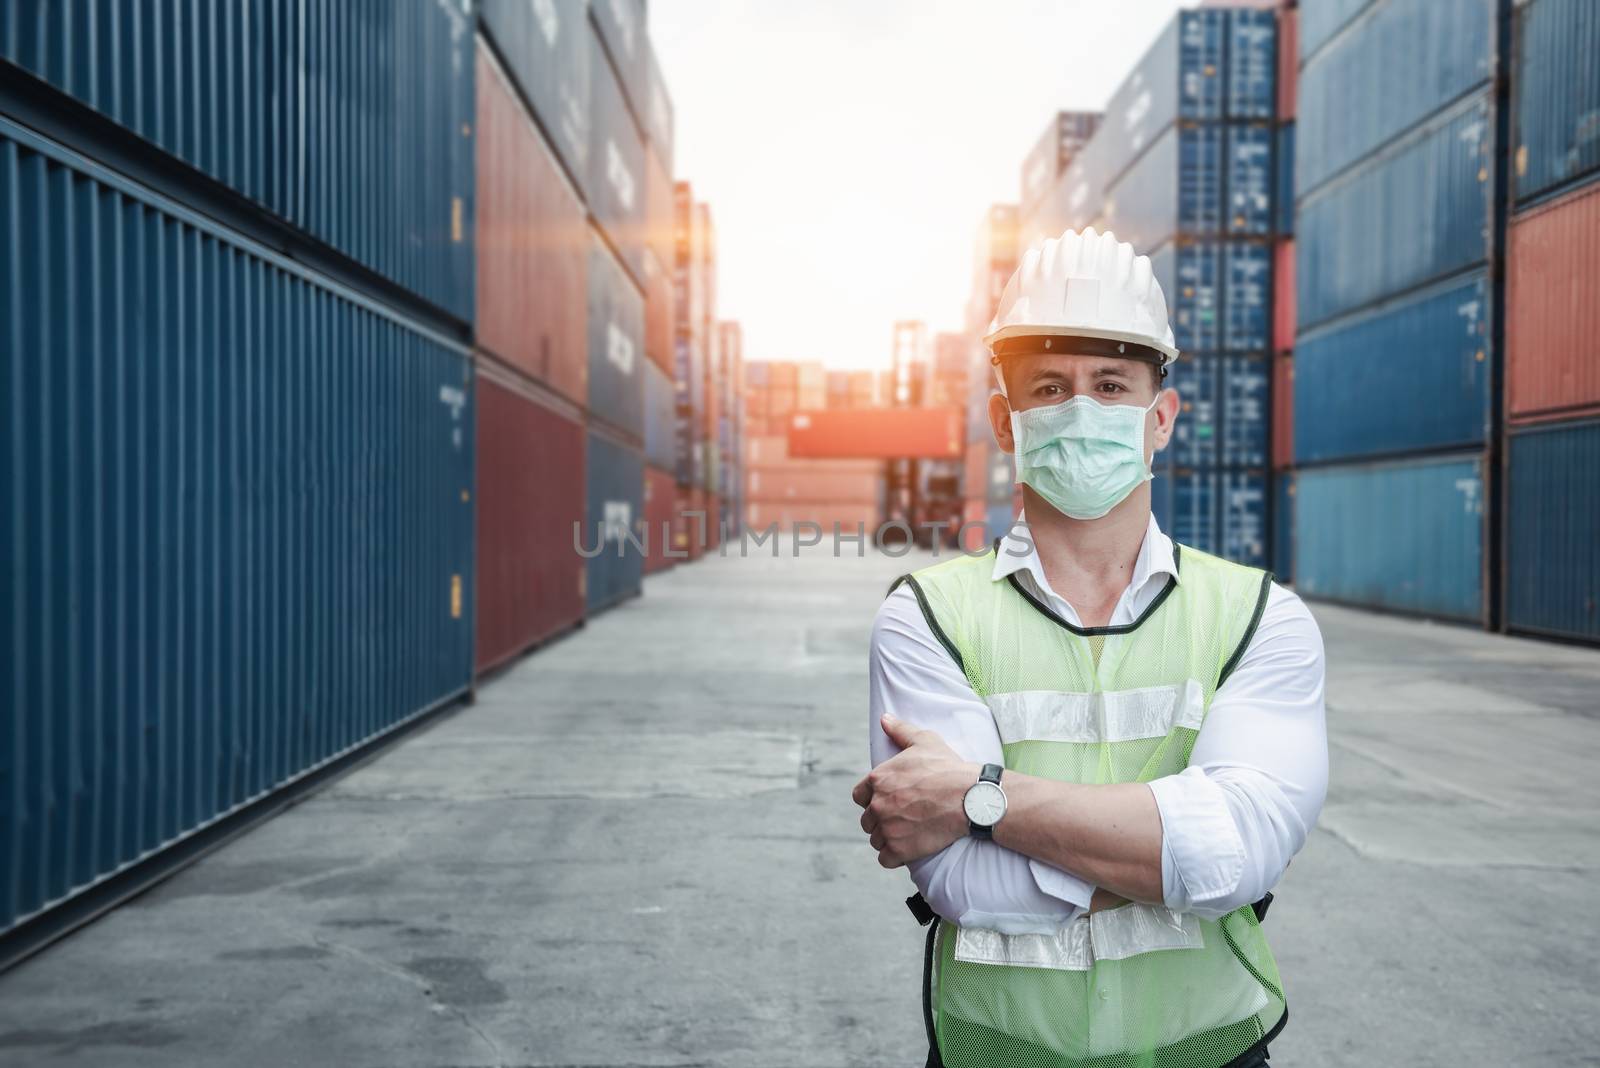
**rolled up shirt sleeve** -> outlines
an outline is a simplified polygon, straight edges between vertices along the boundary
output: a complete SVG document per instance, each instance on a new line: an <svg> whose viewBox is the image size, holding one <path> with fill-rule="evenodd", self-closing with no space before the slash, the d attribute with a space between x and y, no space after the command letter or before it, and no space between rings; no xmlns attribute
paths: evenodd
<svg viewBox="0 0 1600 1068"><path fill-rule="evenodd" d="M917 726L937 732L963 759L981 763L1005 763L1000 738L989 708L975 692L950 653L935 636L909 587L901 586L882 603L873 625L869 670L869 730L871 758L874 767L899 751L882 731L880 720L885 711ZM917 888L936 914L964 926L984 927L1010 933L1050 933L1088 907L1094 887L1075 876L985 840L961 838L938 853L910 863L908 869Z"/></svg>
<svg viewBox="0 0 1600 1068"><path fill-rule="evenodd" d="M1184 771L1150 782L1163 826L1162 874L1165 905L1213 919L1257 900L1276 885L1315 824L1326 795L1328 772L1324 694L1324 652L1319 628L1298 596L1274 584L1257 628L1237 666L1215 694Z"/></svg>

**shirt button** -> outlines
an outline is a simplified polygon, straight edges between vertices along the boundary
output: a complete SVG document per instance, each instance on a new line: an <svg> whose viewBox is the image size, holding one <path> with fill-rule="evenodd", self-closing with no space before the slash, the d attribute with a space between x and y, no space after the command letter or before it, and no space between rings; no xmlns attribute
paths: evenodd
<svg viewBox="0 0 1600 1068"><path fill-rule="evenodd" d="M1110 1001L1110 991L1104 988L1102 988L1097 991L1098 998L1102 1001Z"/></svg>

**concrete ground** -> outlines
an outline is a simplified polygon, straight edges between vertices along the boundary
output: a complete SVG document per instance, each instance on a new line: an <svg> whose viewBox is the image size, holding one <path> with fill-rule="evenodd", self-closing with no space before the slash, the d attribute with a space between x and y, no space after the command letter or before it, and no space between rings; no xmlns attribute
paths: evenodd
<svg viewBox="0 0 1600 1068"><path fill-rule="evenodd" d="M871 615L891 577L918 561L872 558L712 559L649 580L646 597L603 616L484 687L478 704L442 720L287 812L0 978L0 1065L212 1066L770 1066L921 1065L924 1051L918 992L922 935L901 904L909 881L875 866L847 793L866 765L865 643ZM1288 983L1293 1016L1272 1061L1289 1067L1600 1065L1600 831L1599 653L1314 605L1328 645L1334 781L1320 827L1285 879L1267 924Z"/></svg>

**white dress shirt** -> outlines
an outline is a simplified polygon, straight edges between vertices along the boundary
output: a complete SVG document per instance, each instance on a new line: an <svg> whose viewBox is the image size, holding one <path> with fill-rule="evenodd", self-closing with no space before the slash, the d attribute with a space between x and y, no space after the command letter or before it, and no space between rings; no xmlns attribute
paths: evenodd
<svg viewBox="0 0 1600 1068"><path fill-rule="evenodd" d="M1258 899L1277 883L1317 819L1327 788L1323 646L1316 622L1298 596L1274 583L1257 628L1235 670L1215 694L1184 771L1149 782L1162 822L1162 882L1166 906L1212 919ZM883 734L879 720L884 711L939 734L966 761L1004 764L999 731L988 708L931 630L910 588L902 585L882 603L875 620L870 651L870 749L874 766L899 751ZM936 913L963 926L992 928L1006 933L1049 933L1088 907L1094 887L1077 876L988 841L964 837L938 853L909 864L913 881ZM1113 626L1132 624L1171 579L1182 583L1171 541L1151 518L1128 585L1108 622ZM1021 516L996 557L993 580L1004 581L1011 574L1064 620L1082 626L1075 609L1051 589Z"/></svg>

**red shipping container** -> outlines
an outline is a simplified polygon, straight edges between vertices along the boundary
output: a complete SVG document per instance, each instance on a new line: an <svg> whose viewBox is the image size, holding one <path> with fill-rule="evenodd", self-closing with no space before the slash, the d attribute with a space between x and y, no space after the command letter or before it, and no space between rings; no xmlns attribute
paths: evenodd
<svg viewBox="0 0 1600 1068"><path fill-rule="evenodd" d="M707 492L699 488L688 489L679 487L677 494L677 507L680 529L677 535L681 540L674 548L688 552L688 560L699 560L705 554L711 520L705 515ZM703 515L691 514L697 512Z"/></svg>
<svg viewBox="0 0 1600 1068"><path fill-rule="evenodd" d="M645 269L645 350L648 357L670 376L674 373L674 293L670 272L662 267L651 251L647 250L643 258Z"/></svg>
<svg viewBox="0 0 1600 1068"><path fill-rule="evenodd" d="M1285 239L1274 245L1274 264L1273 351L1281 353L1293 350L1296 327L1295 260L1295 242L1291 239Z"/></svg>
<svg viewBox="0 0 1600 1068"><path fill-rule="evenodd" d="M644 562L644 572L648 574L665 570L675 565L680 558L667 555L667 550L677 544L677 534L682 522L677 515L677 489L674 477L671 473L647 466L644 486L647 551ZM682 548L673 548L673 552L682 552Z"/></svg>
<svg viewBox="0 0 1600 1068"><path fill-rule="evenodd" d="M747 467L744 475L746 499L778 502L781 501L807 501L833 503L850 503L873 502L880 499L884 468L875 461L863 461L871 466L864 470L847 468L841 464L822 461L798 461L786 465L776 466Z"/></svg>
<svg viewBox="0 0 1600 1068"><path fill-rule="evenodd" d="M1298 55L1298 9L1286 8L1279 12L1278 27L1278 119L1287 121L1295 118L1297 109Z"/></svg>
<svg viewBox="0 0 1600 1068"><path fill-rule="evenodd" d="M477 380L477 526L476 667L479 672L501 663L541 641L579 623L585 611L585 561L573 548L573 524L585 518L585 435L577 412L558 410L554 397L540 398L493 378L481 364Z"/></svg>
<svg viewBox="0 0 1600 1068"><path fill-rule="evenodd" d="M1280 356L1273 359L1273 398L1271 463L1274 469L1290 468L1293 464L1293 394L1294 384L1292 356Z"/></svg>
<svg viewBox="0 0 1600 1068"><path fill-rule="evenodd" d="M894 408L871 410L808 411L794 414L789 421L788 440L789 455L797 458L958 459L962 457L963 409L953 408Z"/></svg>
<svg viewBox="0 0 1600 1068"><path fill-rule="evenodd" d="M587 271L589 244L586 210L497 64L480 41L477 59L477 187L476 191L477 335L480 346L502 361L543 382L580 405L587 401Z"/></svg>
<svg viewBox="0 0 1600 1068"><path fill-rule="evenodd" d="M1506 322L1507 414L1515 421L1586 414L1600 409L1600 186L1598 182L1514 218L1509 227L1507 263Z"/></svg>

